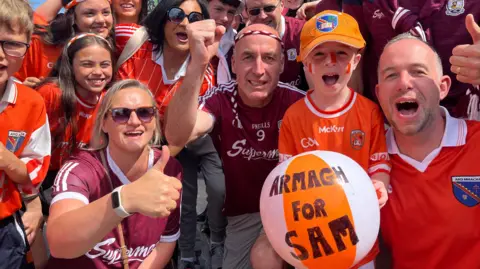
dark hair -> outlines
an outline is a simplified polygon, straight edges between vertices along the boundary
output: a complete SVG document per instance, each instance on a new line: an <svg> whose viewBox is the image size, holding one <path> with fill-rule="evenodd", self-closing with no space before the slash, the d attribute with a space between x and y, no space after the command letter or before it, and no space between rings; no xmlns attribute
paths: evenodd
<svg viewBox="0 0 480 269"><path fill-rule="evenodd" d="M145 19L143 23L147 30L151 43L154 44L154 51L162 53L163 51L163 46L165 38L165 33L164 29L168 18L167 16L167 12L170 8L174 7L178 7L184 2L189 0L162 0L155 8ZM209 19L208 7L207 3L203 0L195 0L199 5L204 18L205 19Z"/></svg>
<svg viewBox="0 0 480 269"><path fill-rule="evenodd" d="M81 33L75 24L75 12L76 6L69 9L64 13L60 13L50 22L48 26L42 25L35 25L34 34L39 35L45 43L52 45L65 45L68 40L69 40L77 34ZM112 14L113 20L112 28L107 39L109 40L111 44L115 45L115 17L113 13L113 7L111 4L110 6ZM67 0L61 0L64 5L70 1Z"/></svg>
<svg viewBox="0 0 480 269"><path fill-rule="evenodd" d="M241 2L240 0L219 0L221 3L237 8L240 6ZM209 3L213 0L207 0Z"/></svg>
<svg viewBox="0 0 480 269"><path fill-rule="evenodd" d="M65 46L61 55L52 70L49 76L42 84L53 83L57 85L61 90L61 105L65 120L60 128L52 133L53 145L63 142L62 140L68 125L71 127L71 136L68 138L69 142L68 154L72 154L77 147L76 136L78 132L78 128L75 120L76 104L76 97L75 92L76 82L73 69L73 61L77 52L89 46L98 45L105 49L110 53L112 64L112 79L105 87L106 90L113 82L116 71L116 60L114 50L112 44L102 37L92 35L88 35L72 42L70 46Z"/></svg>
<svg viewBox="0 0 480 269"><path fill-rule="evenodd" d="M139 14L138 20L138 24L142 25L144 21L148 14L148 8L149 0L142 0L142 7Z"/></svg>

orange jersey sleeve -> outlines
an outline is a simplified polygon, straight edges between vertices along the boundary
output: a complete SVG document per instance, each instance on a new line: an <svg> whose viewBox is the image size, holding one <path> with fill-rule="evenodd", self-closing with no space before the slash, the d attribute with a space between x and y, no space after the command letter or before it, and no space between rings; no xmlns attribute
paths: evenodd
<svg viewBox="0 0 480 269"><path fill-rule="evenodd" d="M34 35L32 38L30 46L23 60L22 65L18 72L14 76L18 79L23 82L28 77L42 78L47 78L59 57L62 51L63 47L59 46L49 45L44 43L40 36Z"/></svg>
<svg viewBox="0 0 480 269"><path fill-rule="evenodd" d="M372 132L370 138L370 156L368 172L370 176L378 172L390 173L391 166L387 149L383 117L380 111L379 107L375 107L372 111Z"/></svg>
<svg viewBox="0 0 480 269"><path fill-rule="evenodd" d="M36 12L34 12L33 15L33 23L38 25L47 26L49 25L49 22L42 16Z"/></svg>
<svg viewBox="0 0 480 269"><path fill-rule="evenodd" d="M279 153L279 161L280 163L300 153L297 150L295 146L295 140L292 129L292 125L290 117L291 113L290 114L288 109L285 114L280 127L279 136L279 143L278 147ZM303 100L297 101L302 102Z"/></svg>

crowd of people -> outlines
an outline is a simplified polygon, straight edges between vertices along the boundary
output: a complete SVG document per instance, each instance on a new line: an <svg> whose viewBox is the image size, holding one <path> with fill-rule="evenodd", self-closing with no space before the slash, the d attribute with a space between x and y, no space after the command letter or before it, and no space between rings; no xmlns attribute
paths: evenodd
<svg viewBox="0 0 480 269"><path fill-rule="evenodd" d="M0 5L0 269L25 268L196 268L195 254L198 178L206 183L210 268L241 269L292 268L275 251L264 232L259 209L261 189L268 174L280 163L306 151L323 150L339 152L355 160L368 174L377 193L381 219L379 239L372 249L354 268L440 268L479 268L480 234L476 228L480 223L480 169L475 163L480 141L480 6L472 0L343 0L161 0L149 13L147 0L45 0L34 12L27 0L1 0Z"/></svg>

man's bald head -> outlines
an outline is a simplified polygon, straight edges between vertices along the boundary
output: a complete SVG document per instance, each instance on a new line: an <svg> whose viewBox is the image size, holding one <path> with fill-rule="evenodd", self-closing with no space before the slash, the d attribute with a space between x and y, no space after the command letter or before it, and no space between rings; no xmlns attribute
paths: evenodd
<svg viewBox="0 0 480 269"><path fill-rule="evenodd" d="M404 46L404 43L414 44L415 45L425 47L429 54L431 52L436 62L436 69L439 79L443 74L443 67L441 59L439 55L435 49L431 45L419 38L407 32L402 34L398 35L392 39L386 44L380 57L381 62L382 57L386 53L384 53L388 48L393 49L397 49L397 46L403 49L407 49L408 51L409 46ZM380 77L380 63L378 66L377 73ZM394 48L389 47L394 46Z"/></svg>

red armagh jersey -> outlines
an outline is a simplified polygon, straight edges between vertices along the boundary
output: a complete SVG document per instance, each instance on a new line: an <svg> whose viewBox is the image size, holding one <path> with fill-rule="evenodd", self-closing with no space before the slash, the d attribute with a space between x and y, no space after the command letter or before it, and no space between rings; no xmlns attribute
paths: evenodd
<svg viewBox="0 0 480 269"><path fill-rule="evenodd" d="M62 91L55 83L48 83L37 89L44 99L53 141L51 165L50 166L50 170L58 170L68 157L70 157L68 153L68 147L70 143L71 131L71 127L64 129L64 112L62 108L61 99ZM90 104L83 100L76 94L75 120L77 127L76 143L79 149L89 144L100 102L106 92L104 92L96 104ZM62 137L59 141L56 140L58 135Z"/></svg>
<svg viewBox="0 0 480 269"><path fill-rule="evenodd" d="M57 175L53 188L53 204L65 199L75 199L87 204L113 192L108 179L105 175L105 169L102 164L100 155L98 151L83 151L65 163ZM175 242L179 236L180 209L177 202L177 208L166 218L152 218L136 213L126 218L122 222L130 269L137 269L159 242ZM82 268L96 268L100 269L115 268L123 268L118 232L116 228L106 235L90 250L81 257L73 259L58 259L51 257L47 265L47 269ZM108 149L105 149L109 173L114 188L131 183L112 159ZM182 168L176 159L170 158L165 168L164 173L169 176L174 176L181 180ZM161 150L154 149L150 151L149 168L161 157Z"/></svg>
<svg viewBox="0 0 480 269"><path fill-rule="evenodd" d="M285 112L289 106L304 96L304 92L287 84L280 82L274 91L272 101L263 108L253 108L244 104L238 95L236 81L232 81L209 90L201 99L201 109L211 114L215 119L215 124L211 134L214 139L223 163L226 185L225 211L227 216L232 216L255 212L259 212L260 194L264 181L270 172L278 163L278 143L279 129Z"/></svg>
<svg viewBox="0 0 480 269"><path fill-rule="evenodd" d="M4 218L8 217L21 208L22 202L19 190L27 194L31 194L36 193L48 170L50 159L50 135L46 112L44 103L40 95L31 89L21 84L14 82L12 77L8 82L4 93L0 100L0 141L5 148L15 154L15 156L26 164L27 172L32 184L21 185L17 185L8 177L4 171L0 169L0 220Z"/></svg>
<svg viewBox="0 0 480 269"><path fill-rule="evenodd" d="M465 268L479 268L480 264L480 204L480 167L478 163L480 144L480 123L452 118L445 109L446 127L440 147L434 150L421 162L400 153L391 129L387 133L388 150L391 155L392 166L391 177L391 191L389 199L381 213L381 230L386 243L392 252L394 269L407 269L430 268L440 269Z"/></svg>
<svg viewBox="0 0 480 269"><path fill-rule="evenodd" d="M136 79L148 86L154 96L161 115L163 115L172 97L181 84L186 71L189 60L189 56L180 68L174 78L167 78L163 65L163 54L153 52L154 47L153 44L147 41L136 53L121 66L118 72L119 79ZM211 65L209 65L206 71L205 77L199 94L202 95L215 84L214 72L213 71Z"/></svg>

